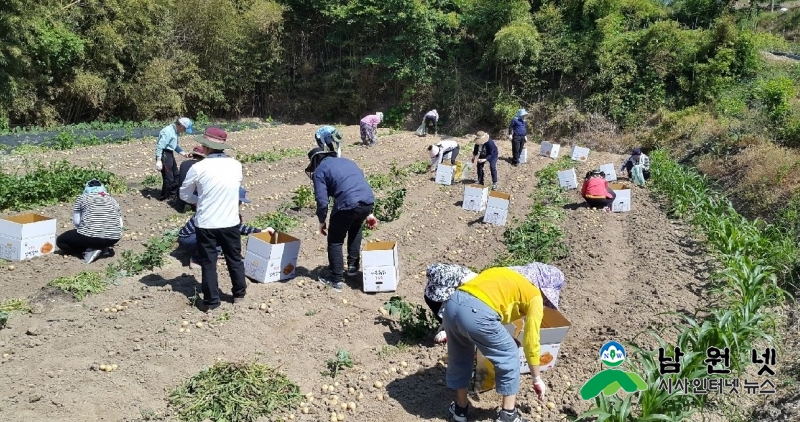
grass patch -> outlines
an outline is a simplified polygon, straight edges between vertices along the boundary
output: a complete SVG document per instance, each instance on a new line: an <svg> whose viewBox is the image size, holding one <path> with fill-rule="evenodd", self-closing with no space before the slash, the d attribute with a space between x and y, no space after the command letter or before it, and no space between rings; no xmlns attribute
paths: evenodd
<svg viewBox="0 0 800 422"><path fill-rule="evenodd" d="M266 151L253 154L245 154L237 155L237 160L244 164L248 163L261 162L271 163L279 161L286 158L291 158L303 156L307 154L307 150L299 148L289 148L287 149L275 149L271 151Z"/></svg>
<svg viewBox="0 0 800 422"><path fill-rule="evenodd" d="M275 211L259 215L252 220L249 225L253 227L264 229L268 227L273 227L276 231L286 233L298 226L300 222L299 218L290 216L286 214L285 210L288 206L281 206L278 211Z"/></svg>
<svg viewBox="0 0 800 422"><path fill-rule="evenodd" d="M219 362L213 366L204 370L188 379L169 394L169 403L176 411L178 419L189 422L199 422L205 420L235 422L252 422L262 417L269 417L277 412L294 407L303 399L298 386L292 382L284 375L267 365L256 363L241 363Z"/></svg>
<svg viewBox="0 0 800 422"><path fill-rule="evenodd" d="M563 157L535 173L538 180L536 188L530 196L533 200L533 204L525 219L517 226L507 228L504 232L504 240L507 250L499 255L489 267L523 265L533 262L550 263L567 255L568 249L563 240L564 234L559 224L565 215L562 207L566 202L564 191L558 184L557 172L573 165L568 157Z"/></svg>
<svg viewBox="0 0 800 422"><path fill-rule="evenodd" d="M24 167L30 170L24 175L12 175L0 173L0 210L20 210L33 208L39 206L74 200L82 192L87 181L94 179L100 180L111 194L122 193L128 190L122 179L116 175L104 170L102 166L92 164L87 167L72 165L66 160L47 165L37 162L25 162Z"/></svg>
<svg viewBox="0 0 800 422"><path fill-rule="evenodd" d="M55 287L71 294L76 300L81 301L88 296L92 294L97 294L105 291L110 283L110 279L106 277L103 273L99 272L83 271L72 277L60 277L49 282L47 286Z"/></svg>

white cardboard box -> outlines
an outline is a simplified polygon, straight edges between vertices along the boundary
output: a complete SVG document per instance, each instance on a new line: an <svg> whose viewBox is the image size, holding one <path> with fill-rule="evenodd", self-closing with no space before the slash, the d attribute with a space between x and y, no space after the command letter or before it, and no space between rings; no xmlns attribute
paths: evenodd
<svg viewBox="0 0 800 422"><path fill-rule="evenodd" d="M483 222L503 226L506 224L510 202L510 195L502 192L493 191L488 194L486 207Z"/></svg>
<svg viewBox="0 0 800 422"><path fill-rule="evenodd" d="M443 185L450 185L453 183L456 170L456 166L451 165L449 164L441 163L437 165L437 170L435 178L435 183Z"/></svg>
<svg viewBox="0 0 800 422"><path fill-rule="evenodd" d="M57 226L57 219L30 213L10 217L0 218L0 258L15 261L20 261L52 253L54 251Z"/></svg>
<svg viewBox="0 0 800 422"><path fill-rule="evenodd" d="M570 189L577 189L578 185L577 182L577 177L575 168L556 172L558 177L560 187Z"/></svg>
<svg viewBox="0 0 800 422"><path fill-rule="evenodd" d="M400 280L399 265L398 246L396 242L368 242L365 246L362 252L363 276L363 292L392 292L396 290Z"/></svg>
<svg viewBox="0 0 800 422"><path fill-rule="evenodd" d="M560 149L560 144L555 144L547 142L542 142L541 145L540 155L549 157L554 159L558 157Z"/></svg>
<svg viewBox="0 0 800 422"><path fill-rule="evenodd" d="M544 372L553 368L556 364L561 344L566 336L571 324L560 312L551 308L545 307L540 332L540 371ZM475 387L477 391L481 392L493 389L495 385L493 365L478 350L475 373L476 379ZM506 330L512 335L520 345L518 349L521 373L526 374L531 372L521 345L524 331L524 321L521 319L505 325Z"/></svg>
<svg viewBox="0 0 800 422"><path fill-rule="evenodd" d="M612 205L612 212L629 212L631 208L631 191L630 186L624 184L618 183L610 183L609 185L614 192L616 193L616 197Z"/></svg>
<svg viewBox="0 0 800 422"><path fill-rule="evenodd" d="M473 184L465 186L464 197L462 207L464 210L479 212L484 211L488 201L489 191L489 187L476 184Z"/></svg>
<svg viewBox="0 0 800 422"><path fill-rule="evenodd" d="M527 161L527 148L523 148L520 154L519 161L520 164L525 164Z"/></svg>
<svg viewBox="0 0 800 422"><path fill-rule="evenodd" d="M588 148L576 146L573 146L571 152L571 159L576 161L587 162L590 150Z"/></svg>
<svg viewBox="0 0 800 422"><path fill-rule="evenodd" d="M605 173L605 180L609 182L612 182L617 180L617 178L615 168L613 163L607 163L609 164L604 164L599 167L599 170Z"/></svg>
<svg viewBox="0 0 800 422"><path fill-rule="evenodd" d="M297 261L301 244L300 240L287 234L278 232L271 236L268 232L252 233L248 238L245 256L245 275L258 282L267 283L293 278L295 276Z"/></svg>

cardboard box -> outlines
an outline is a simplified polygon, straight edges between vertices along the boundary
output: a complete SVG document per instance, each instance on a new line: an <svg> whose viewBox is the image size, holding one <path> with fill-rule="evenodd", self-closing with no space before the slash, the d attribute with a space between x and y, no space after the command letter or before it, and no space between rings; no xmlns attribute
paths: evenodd
<svg viewBox="0 0 800 422"><path fill-rule="evenodd" d="M506 224L510 202L510 195L502 192L492 191L488 195L486 207L483 222L503 226Z"/></svg>
<svg viewBox="0 0 800 422"><path fill-rule="evenodd" d="M558 177L560 187L570 189L577 189L578 185L577 182L577 177L575 168L556 172Z"/></svg>
<svg viewBox="0 0 800 422"><path fill-rule="evenodd" d="M245 256L245 275L258 282L267 283L293 278L295 275L301 240L287 234L278 232L271 236L268 232L251 234L248 238Z"/></svg>
<svg viewBox="0 0 800 422"><path fill-rule="evenodd" d="M441 163L437 165L437 170L435 178L435 183L443 185L450 185L453 183L457 167L449 164Z"/></svg>
<svg viewBox="0 0 800 422"><path fill-rule="evenodd" d="M523 149L520 154L519 161L520 164L525 164L527 161L527 148L523 148Z"/></svg>
<svg viewBox="0 0 800 422"><path fill-rule="evenodd" d="M476 184L473 184L465 186L464 197L462 205L462 208L469 211L481 212L485 209L488 201L489 191L489 187Z"/></svg>
<svg viewBox="0 0 800 422"><path fill-rule="evenodd" d="M585 162L588 160L588 156L590 151L588 148L576 146L573 146L571 152L571 159L575 161Z"/></svg>
<svg viewBox="0 0 800 422"><path fill-rule="evenodd" d="M629 212L631 208L631 190L629 186L621 183L610 183L609 185L614 192L616 193L616 197L612 205L612 212Z"/></svg>
<svg viewBox="0 0 800 422"><path fill-rule="evenodd" d="M609 182L612 182L617 180L617 178L615 168L613 163L607 163L609 164L604 164L599 167L599 170L605 173L605 180Z"/></svg>
<svg viewBox="0 0 800 422"><path fill-rule="evenodd" d="M400 280L399 265L398 246L396 242L368 242L365 246L362 252L363 276L363 292L392 292L396 290Z"/></svg>
<svg viewBox="0 0 800 422"><path fill-rule="evenodd" d="M561 344L572 324L560 312L551 308L545 307L544 314L540 330L540 371L544 372L553 368L556 364ZM495 387L494 369L492 365L479 350L476 359L475 382L475 391L482 392L490 390ZM524 330L524 320L517 320L510 324L505 325L506 330L515 338L520 345L518 352L521 373L526 374L531 372L521 344Z"/></svg>
<svg viewBox="0 0 800 422"><path fill-rule="evenodd" d="M0 218L0 258L13 261L22 261L54 252L57 227L57 219L30 213L10 217Z"/></svg>
<svg viewBox="0 0 800 422"><path fill-rule="evenodd" d="M560 144L555 144L547 142L542 142L541 144L540 155L548 157L555 159L557 158L560 150Z"/></svg>

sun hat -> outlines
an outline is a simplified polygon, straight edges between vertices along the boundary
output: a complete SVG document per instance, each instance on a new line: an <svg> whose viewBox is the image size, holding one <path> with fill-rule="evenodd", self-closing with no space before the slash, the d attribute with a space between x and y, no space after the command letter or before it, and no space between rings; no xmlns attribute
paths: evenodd
<svg viewBox="0 0 800 422"><path fill-rule="evenodd" d="M488 142L489 138L489 136L486 132L482 131L478 131L480 132L477 132L476 137L474 141L476 145L482 145Z"/></svg>
<svg viewBox="0 0 800 422"><path fill-rule="evenodd" d="M337 153L334 151L328 151L323 148L319 147L315 147L308 152L309 164L305 169L306 174L311 178L314 172L324 158L330 157L336 157Z"/></svg>
<svg viewBox="0 0 800 422"><path fill-rule="evenodd" d="M537 262L533 262L526 265L518 266L510 266L508 268L520 274L537 287L543 295L544 305L557 310L559 306L560 293L564 286L565 282L565 277L562 271L558 268L554 266Z"/></svg>
<svg viewBox="0 0 800 422"><path fill-rule="evenodd" d="M440 149L440 147L436 145L432 145L430 149L430 155L431 157L435 157L438 156Z"/></svg>
<svg viewBox="0 0 800 422"><path fill-rule="evenodd" d="M107 193L106 189L100 181L96 179L92 179L86 183L85 188L83 192L84 194L93 193L101 193L99 192Z"/></svg>
<svg viewBox="0 0 800 422"><path fill-rule="evenodd" d="M523 108L522 108L518 110L517 115L519 117L521 117L530 114Z"/></svg>
<svg viewBox="0 0 800 422"><path fill-rule="evenodd" d="M244 187L240 187L239 190L239 201L243 203L248 203L252 202L246 197L247 192L245 188Z"/></svg>
<svg viewBox="0 0 800 422"><path fill-rule="evenodd" d="M187 134L191 134L193 133L192 129L193 123L191 119L184 117L182 117L178 119L178 123L182 125L185 129Z"/></svg>
<svg viewBox="0 0 800 422"><path fill-rule="evenodd" d="M194 147L191 153L193 155L199 156L201 157L205 157L205 153L202 146L199 145Z"/></svg>
<svg viewBox="0 0 800 422"><path fill-rule="evenodd" d="M641 148L634 148L632 152L632 155L640 155L642 151L641 152Z"/></svg>
<svg viewBox="0 0 800 422"><path fill-rule="evenodd" d="M197 139L200 144L215 150L234 149L231 145L227 143L227 133L222 129L218 127L210 127L205 130L203 135Z"/></svg>
<svg viewBox="0 0 800 422"><path fill-rule="evenodd" d="M382 112L376 112L376 114L379 118L381 121L381 123L384 119L384 116Z"/></svg>

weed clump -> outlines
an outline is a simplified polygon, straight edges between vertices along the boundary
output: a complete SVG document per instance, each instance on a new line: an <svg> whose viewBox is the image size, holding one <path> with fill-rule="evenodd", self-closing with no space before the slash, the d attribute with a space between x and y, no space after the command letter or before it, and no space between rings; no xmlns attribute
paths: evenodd
<svg viewBox="0 0 800 422"><path fill-rule="evenodd" d="M241 363L219 362L188 379L169 394L170 405L176 409L178 419L189 422L199 422L205 420L236 422L251 422L263 417L268 417L278 411L296 406L303 399L298 386L292 382L284 375L265 365L257 363Z"/></svg>

